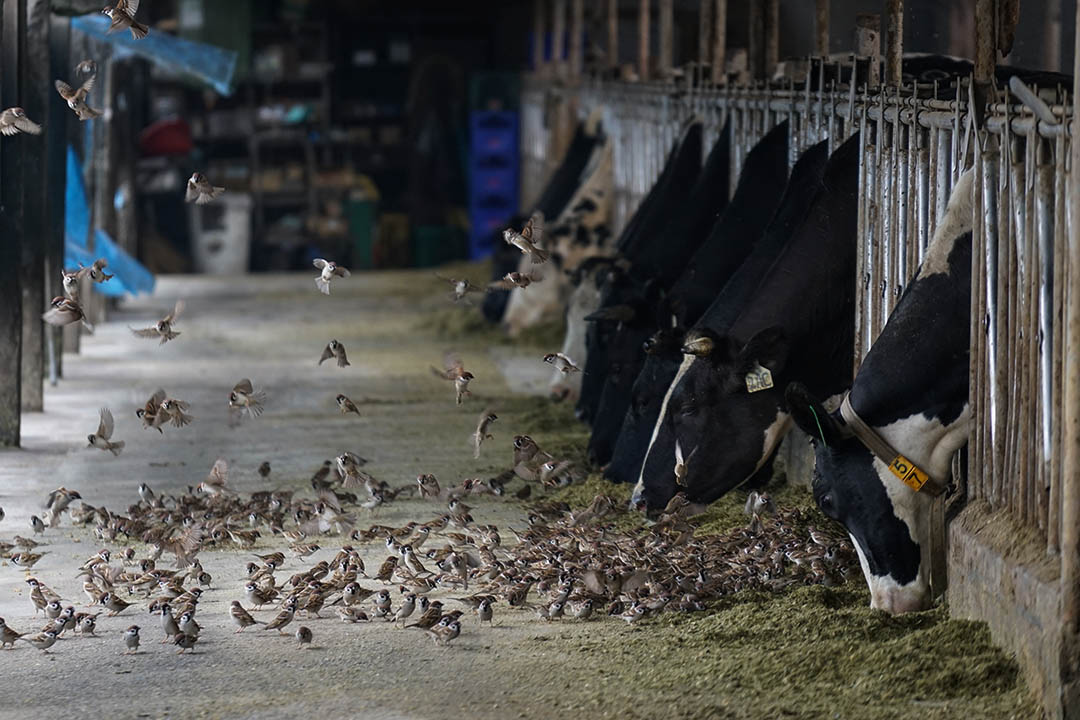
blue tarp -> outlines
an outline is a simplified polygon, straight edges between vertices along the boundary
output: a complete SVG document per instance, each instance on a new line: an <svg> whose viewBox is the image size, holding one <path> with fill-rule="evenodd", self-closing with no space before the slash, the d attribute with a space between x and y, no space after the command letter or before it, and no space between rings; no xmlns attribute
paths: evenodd
<svg viewBox="0 0 1080 720"><path fill-rule="evenodd" d="M116 297L126 295L152 292L155 284L155 278L146 268L122 249L102 230L95 230L93 251L86 249L90 216L81 167L73 148L69 146L67 153L67 166L65 222L65 268L71 270L90 265L98 258L104 258L108 264L106 272L115 276L107 282L92 286L104 295Z"/></svg>
<svg viewBox="0 0 1080 720"><path fill-rule="evenodd" d="M237 60L237 53L216 46L183 39L166 33L151 31L147 37L136 41L128 30L106 34L111 22L108 17L98 12L73 18L71 22L73 28L110 44L120 51L134 54L178 72L189 74L200 79L225 97L232 93L232 82Z"/></svg>

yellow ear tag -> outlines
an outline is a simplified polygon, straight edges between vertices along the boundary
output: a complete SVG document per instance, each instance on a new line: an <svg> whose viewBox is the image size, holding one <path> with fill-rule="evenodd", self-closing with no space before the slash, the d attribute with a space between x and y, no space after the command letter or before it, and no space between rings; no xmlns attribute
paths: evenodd
<svg viewBox="0 0 1080 720"><path fill-rule="evenodd" d="M756 363L754 367L749 371L745 377L746 386L749 393L753 393L774 387L771 371Z"/></svg>

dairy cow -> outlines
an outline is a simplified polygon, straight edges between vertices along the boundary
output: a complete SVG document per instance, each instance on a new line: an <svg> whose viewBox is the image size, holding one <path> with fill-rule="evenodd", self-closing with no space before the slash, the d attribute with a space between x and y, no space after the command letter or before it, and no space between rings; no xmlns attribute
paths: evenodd
<svg viewBox="0 0 1080 720"><path fill-rule="evenodd" d="M798 383L787 388L787 402L798 425L812 437L817 461L812 492L823 513L842 523L851 535L871 592L871 606L893 613L925 609L930 605L929 568L924 559L929 543L929 506L947 483L952 455L967 442L971 419L969 404L969 353L972 234L971 171L958 181L920 269L901 298L876 342L863 360L848 397L847 406L828 414L818 393Z"/></svg>
<svg viewBox="0 0 1080 720"><path fill-rule="evenodd" d="M739 267L760 237L780 201L782 193L777 191L787 179L788 127L782 124L765 135L748 154L733 200L718 213L714 211L716 178L729 176L730 170L722 158L712 157L696 188L687 199L688 208L683 215L691 224L673 222L670 232L654 238L653 245L673 261L666 275L658 274L655 281L636 291L626 305L635 311L606 346L610 360L603 372L603 387L593 420L588 453L593 462L603 465L612 458L615 443L631 401L631 389L646 361L645 341L659 329L692 322L698 318L728 279ZM683 247L694 235L705 239L695 247Z"/></svg>
<svg viewBox="0 0 1080 720"><path fill-rule="evenodd" d="M760 240L755 243L750 254L730 277L699 319L696 314L701 300L707 293L694 291L694 284L707 284L713 274L699 271L719 252L707 244L700 249L701 261L693 263L694 272L685 278L685 288L676 286L671 296L682 312L680 323L693 323L693 331L726 332L774 261L781 253L804 218L822 184L824 169L828 157L827 142L822 142L805 151L795 164L776 212ZM645 343L646 360L629 393L629 405L622 419L611 460L605 470L605 477L616 482L636 483L660 410L661 402L683 359L682 348L685 332L681 327L663 328ZM746 212L733 212L740 199L738 194L728 213L741 221L724 227L723 232L714 234L716 241L750 232L755 223L741 222ZM664 446L670 435L656 437L656 453L674 456L674 446ZM745 200L755 204L759 203L758 192L746 193Z"/></svg>
<svg viewBox="0 0 1080 720"><path fill-rule="evenodd" d="M753 478L766 467L791 422L782 388L790 382L800 381L825 398L844 391L851 383L850 363L853 350L855 241L859 134L846 140L828 160L822 183L803 222L725 334L702 333L683 342L685 356L663 400L660 412L632 500L634 505L656 513L682 488L691 502L709 502ZM680 447L686 465L680 489L674 474L675 456L659 452L659 447Z"/></svg>

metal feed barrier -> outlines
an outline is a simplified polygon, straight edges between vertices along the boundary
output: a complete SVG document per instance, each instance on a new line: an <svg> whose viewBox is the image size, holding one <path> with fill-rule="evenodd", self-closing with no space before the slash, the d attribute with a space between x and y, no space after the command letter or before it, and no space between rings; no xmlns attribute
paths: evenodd
<svg viewBox="0 0 1080 720"><path fill-rule="evenodd" d="M584 81L577 87L543 87L535 80L524 94L523 152L533 168L551 170L550 133L545 131L543 100L558 93L561 107L574 107L581 118L598 106L604 113L604 130L614 142L616 206L614 225L617 235L656 180L683 124L695 116L704 122L707 152L727 121L732 125L732 191L749 150L774 124L790 121L791 164L810 145L828 138L831 150L858 129L863 136L859 173L857 296L855 370L880 332L921 261L959 174L971 166L975 171L970 396L974 420L967 451L967 473L954 472L958 488L948 503L967 521L950 524L948 554L951 608L959 614L988 620L998 640L1015 651L1052 716L1059 716L1065 660L1039 644L1053 640L1058 648L1064 635L1061 608L1076 607L1080 588L1066 585L1066 565L1077 563L1077 547L1062 543L1062 487L1080 479L1064 477L1063 444L1067 305L1069 294L1068 220L1071 88L1037 88L1044 101L1015 84L1007 102L989 105L978 128L968 108L971 80L963 79L946 99L931 83L868 89L826 80L841 77L838 66L818 61L810 65L818 80L780 88L761 85L704 89L665 84ZM1012 541L1024 536L1035 560L1010 560L1009 548L990 548L1002 558L1001 577L1035 576L1034 584L1003 598L972 552L973 512L982 524L1003 522ZM994 608L981 595L995 594ZM934 571L944 576L943 558Z"/></svg>

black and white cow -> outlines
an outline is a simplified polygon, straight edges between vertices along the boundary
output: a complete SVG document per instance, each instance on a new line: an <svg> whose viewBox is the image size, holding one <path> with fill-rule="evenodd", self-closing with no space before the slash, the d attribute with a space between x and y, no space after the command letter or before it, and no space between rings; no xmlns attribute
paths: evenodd
<svg viewBox="0 0 1080 720"><path fill-rule="evenodd" d="M592 320L586 332L587 355L576 412L580 419L590 423L601 396L610 356L609 345L625 315L626 302L647 279L643 279L643 270L671 264L669 253L655 239L672 218L679 214L701 171L703 126L699 120L688 124L669 156L661 175L628 224L617 244L617 255L629 262L622 268L608 275L599 310L588 317Z"/></svg>
<svg viewBox="0 0 1080 720"><path fill-rule="evenodd" d="M941 484L947 483L952 456L968 439L971 417L969 406L969 352L972 237L971 172L961 176L917 275L908 287L860 367L848 397L855 415L908 461ZM814 498L824 513L845 525L855 545L871 594L871 606L893 613L926 609L930 603L928 562L924 561L930 538L929 516L932 499L924 488L916 492L888 469L888 464L855 439L841 412L827 413L818 394L796 383L786 393L793 418L814 440L817 465L813 485Z"/></svg>
<svg viewBox="0 0 1080 720"><path fill-rule="evenodd" d="M794 166L779 205L762 238L755 243L751 252L723 286L713 301L692 327L697 331L708 329L717 333L726 332L777 257L781 254L808 211L821 186L828 154L827 142L822 142L804 152ZM646 360L630 391L629 406L622 419L611 460L605 470L605 477L616 482L636 483L658 417L662 401L683 359L682 347L685 331L681 329L663 328L646 343ZM698 298L706 294L690 290L693 282L707 283L714 273L700 272L720 252L708 243L699 250L701 262L693 264L697 272L686 278L686 290L677 285L670 296L683 315L695 322ZM737 237L749 229L743 218L755 217L745 212L730 212L734 221L714 237L718 242L724 237ZM760 192L747 192L746 201L758 204ZM673 455L674 445L668 448L657 447L657 453ZM669 436L665 435L656 440L662 444ZM735 203L740 202L741 196L737 193ZM600 422L594 423L594 435Z"/></svg>
<svg viewBox="0 0 1080 720"><path fill-rule="evenodd" d="M687 498L694 502L709 502L753 478L766 467L791 423L783 391L788 382L801 381L825 398L841 392L850 386L853 346L859 134L846 140L828 159L822 184L808 213L726 334L684 342L686 356L666 394L631 503L654 513L663 508L679 489L674 475L675 453L660 452L660 448L680 449L686 466L683 478Z"/></svg>

